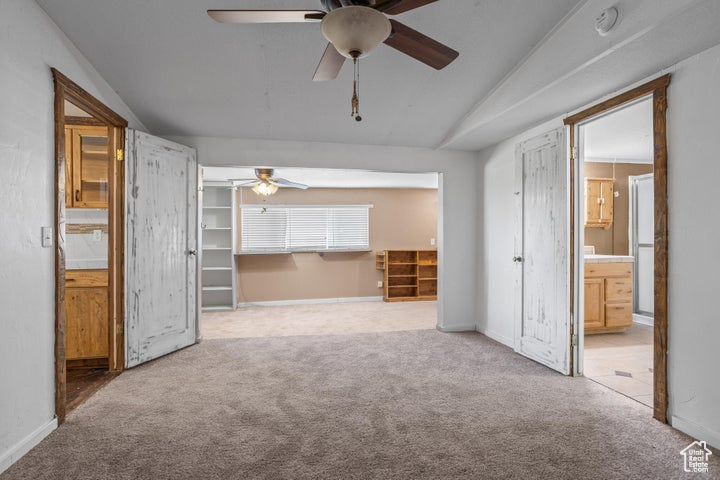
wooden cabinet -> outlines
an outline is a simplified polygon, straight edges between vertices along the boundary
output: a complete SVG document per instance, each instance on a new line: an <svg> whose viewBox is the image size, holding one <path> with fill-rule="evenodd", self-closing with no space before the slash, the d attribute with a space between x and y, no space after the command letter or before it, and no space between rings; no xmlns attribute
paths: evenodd
<svg viewBox="0 0 720 480"><path fill-rule="evenodd" d="M66 207L71 208L107 208L109 195L109 159L108 128L99 126L81 126L65 125L66 187Z"/></svg>
<svg viewBox="0 0 720 480"><path fill-rule="evenodd" d="M437 250L387 250L377 254L376 261L377 268L384 269L384 299L389 302L396 301L412 301L437 300Z"/></svg>
<svg viewBox="0 0 720 480"><path fill-rule="evenodd" d="M632 325L632 274L633 264L628 262L621 263L585 263L584 296L585 333L599 333L623 330Z"/></svg>
<svg viewBox="0 0 720 480"><path fill-rule="evenodd" d="M593 227L610 228L613 222L614 194L614 182L612 179L592 178L585 178L585 227Z"/></svg>
<svg viewBox="0 0 720 480"><path fill-rule="evenodd" d="M108 270L68 270L66 274L66 357L68 361L107 358L109 349L108 312Z"/></svg>

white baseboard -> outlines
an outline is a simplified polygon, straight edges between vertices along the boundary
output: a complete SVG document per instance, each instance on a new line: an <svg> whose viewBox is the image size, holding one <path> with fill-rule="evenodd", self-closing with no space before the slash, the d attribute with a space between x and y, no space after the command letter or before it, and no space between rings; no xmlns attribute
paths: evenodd
<svg viewBox="0 0 720 480"><path fill-rule="evenodd" d="M38 444L48 435L57 428L57 419L53 418L52 420L37 429L4 453L0 454L0 474L7 469Z"/></svg>
<svg viewBox="0 0 720 480"><path fill-rule="evenodd" d="M445 333L455 333L473 331L477 330L475 324L468 324L466 325L459 325L445 326L437 325L436 328L439 331Z"/></svg>
<svg viewBox="0 0 720 480"><path fill-rule="evenodd" d="M712 446L715 450L714 454L720 455L720 432L715 432L693 422L673 415L670 420L670 423L672 427L683 432L697 440L706 441L708 445Z"/></svg>
<svg viewBox="0 0 720 480"><path fill-rule="evenodd" d="M633 323L636 323L649 326L654 326L654 318L649 316L638 314L633 313L632 318Z"/></svg>
<svg viewBox="0 0 720 480"><path fill-rule="evenodd" d="M477 331L490 338L494 340L511 348L514 348L514 339L498 333L490 330L485 329L478 327Z"/></svg>
<svg viewBox="0 0 720 480"><path fill-rule="evenodd" d="M378 302L383 301L383 296L373 296L371 297L355 297L337 298L315 299L285 300L256 302L242 302L237 304L238 308L256 306L278 306L301 305L323 304L342 303L373 302Z"/></svg>

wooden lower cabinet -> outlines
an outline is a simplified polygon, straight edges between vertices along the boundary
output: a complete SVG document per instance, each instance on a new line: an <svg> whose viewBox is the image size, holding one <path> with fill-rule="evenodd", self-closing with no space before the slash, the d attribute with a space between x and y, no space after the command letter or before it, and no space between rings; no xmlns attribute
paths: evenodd
<svg viewBox="0 0 720 480"><path fill-rule="evenodd" d="M107 358L109 350L108 309L108 270L71 270L66 272L66 357L67 361Z"/></svg>
<svg viewBox="0 0 720 480"><path fill-rule="evenodd" d="M633 264L628 262L621 263L601 263L585 265L584 296L584 303L585 333L600 333L621 331L632 325L632 299L633 295L632 286Z"/></svg>

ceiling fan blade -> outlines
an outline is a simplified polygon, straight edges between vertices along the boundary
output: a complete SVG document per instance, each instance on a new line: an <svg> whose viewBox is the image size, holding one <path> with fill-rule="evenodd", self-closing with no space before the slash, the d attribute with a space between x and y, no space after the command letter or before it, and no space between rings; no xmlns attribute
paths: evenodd
<svg viewBox="0 0 720 480"><path fill-rule="evenodd" d="M289 181L285 179L279 178L273 178L268 180L270 183L275 185L284 187L295 188L304 190L310 188L306 185Z"/></svg>
<svg viewBox="0 0 720 480"><path fill-rule="evenodd" d="M313 76L313 81L317 82L322 81L327 81L336 79L346 59L347 58L337 52L336 48L329 42Z"/></svg>
<svg viewBox="0 0 720 480"><path fill-rule="evenodd" d="M388 15L397 15L435 2L438 0L388 0L376 5L374 8Z"/></svg>
<svg viewBox="0 0 720 480"><path fill-rule="evenodd" d="M458 52L415 30L401 23L391 19L392 31L390 35L384 43L438 70L443 69L452 62L459 56Z"/></svg>
<svg viewBox="0 0 720 480"><path fill-rule="evenodd" d="M208 10L207 12L210 17L217 22L224 23L300 23L321 21L327 12L316 10Z"/></svg>

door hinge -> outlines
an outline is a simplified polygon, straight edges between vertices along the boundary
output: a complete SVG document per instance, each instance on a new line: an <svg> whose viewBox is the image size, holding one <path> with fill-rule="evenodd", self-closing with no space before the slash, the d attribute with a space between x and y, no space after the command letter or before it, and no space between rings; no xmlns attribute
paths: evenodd
<svg viewBox="0 0 720 480"><path fill-rule="evenodd" d="M118 335L122 335L124 332L124 326L122 323L118 323L117 325L116 323L116 332Z"/></svg>
<svg viewBox="0 0 720 480"><path fill-rule="evenodd" d="M117 149L116 152L116 157L117 161L123 161L124 157L124 150L122 149Z"/></svg>
<svg viewBox="0 0 720 480"><path fill-rule="evenodd" d="M577 154L576 148L577 147L573 146L571 148L571 159L574 160L576 159L576 152Z"/></svg>
<svg viewBox="0 0 720 480"><path fill-rule="evenodd" d="M571 343L573 347L577 346L578 342L577 336L576 334L572 334L571 339Z"/></svg>

